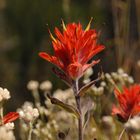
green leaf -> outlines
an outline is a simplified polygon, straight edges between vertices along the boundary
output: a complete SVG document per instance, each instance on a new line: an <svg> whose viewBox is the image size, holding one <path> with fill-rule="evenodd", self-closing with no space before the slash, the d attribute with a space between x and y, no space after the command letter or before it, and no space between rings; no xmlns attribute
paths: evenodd
<svg viewBox="0 0 140 140"><path fill-rule="evenodd" d="M87 90L94 84L100 80L101 78L100 77L90 82L84 86L80 89L77 96L80 96L81 97L85 95Z"/></svg>
<svg viewBox="0 0 140 140"><path fill-rule="evenodd" d="M58 99L53 97L48 94L47 95L47 96L51 101L52 104L55 104L61 107L70 113L74 114L78 119L80 116L80 114L78 110L74 107L61 101Z"/></svg>

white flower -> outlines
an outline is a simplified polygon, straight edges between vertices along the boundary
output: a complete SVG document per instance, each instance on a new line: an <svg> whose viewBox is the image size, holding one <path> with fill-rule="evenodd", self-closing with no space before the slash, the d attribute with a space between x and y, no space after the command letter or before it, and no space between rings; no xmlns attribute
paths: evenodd
<svg viewBox="0 0 140 140"><path fill-rule="evenodd" d="M103 87L107 86L106 85L106 82L102 81L100 85Z"/></svg>
<svg viewBox="0 0 140 140"><path fill-rule="evenodd" d="M64 90L60 89L58 89L54 92L53 96L58 99L65 102L70 99L73 98L74 98L72 91L72 89L68 89Z"/></svg>
<svg viewBox="0 0 140 140"><path fill-rule="evenodd" d="M13 130L14 128L14 123L12 122L8 123L6 123L5 126L7 130Z"/></svg>
<svg viewBox="0 0 140 140"><path fill-rule="evenodd" d="M140 132L140 116L135 116L135 117L131 119L126 123L125 124L124 126L128 132L132 133L136 133Z"/></svg>
<svg viewBox="0 0 140 140"><path fill-rule="evenodd" d="M15 137L12 130L8 130L5 126L1 126L0 129L0 140L15 140Z"/></svg>
<svg viewBox="0 0 140 140"><path fill-rule="evenodd" d="M29 90L37 90L39 85L38 81L37 81L32 80L28 82L27 87Z"/></svg>
<svg viewBox="0 0 140 140"><path fill-rule="evenodd" d="M66 100L65 99L65 95L63 90L61 89L57 89L54 93L54 95L53 96L58 99L62 101Z"/></svg>
<svg viewBox="0 0 140 140"><path fill-rule="evenodd" d="M108 73L106 73L105 76L107 79L111 79L111 75Z"/></svg>
<svg viewBox="0 0 140 140"><path fill-rule="evenodd" d="M93 71L92 67L91 67L87 69L85 73L85 78L89 78L93 73Z"/></svg>
<svg viewBox="0 0 140 140"><path fill-rule="evenodd" d="M112 132L110 131L114 132L115 130L115 125L112 117L110 116L104 116L102 119L102 125L105 130L109 132Z"/></svg>
<svg viewBox="0 0 140 140"><path fill-rule="evenodd" d="M97 130L94 126L91 130L92 133L96 133L97 131Z"/></svg>
<svg viewBox="0 0 140 140"><path fill-rule="evenodd" d="M102 95L104 91L104 88L103 87L99 87L98 90L98 95Z"/></svg>
<svg viewBox="0 0 140 140"><path fill-rule="evenodd" d="M120 74L123 74L124 72L125 71L121 68L119 68L117 72Z"/></svg>
<svg viewBox="0 0 140 140"><path fill-rule="evenodd" d="M44 91L50 91L52 88L52 83L51 82L47 80L47 81L42 82L40 85L40 89Z"/></svg>
<svg viewBox="0 0 140 140"><path fill-rule="evenodd" d="M132 83L130 84L134 83L134 81L133 77L130 76L128 79L129 83Z"/></svg>
<svg viewBox="0 0 140 140"><path fill-rule="evenodd" d="M19 112L20 118L21 118L26 121L29 122L30 122L36 119L37 117L38 119L39 113L39 112L37 108L33 108L31 104L24 104L22 108L24 109L20 109Z"/></svg>
<svg viewBox="0 0 140 140"><path fill-rule="evenodd" d="M39 112L37 108L34 108L32 113L34 118L37 118L39 116Z"/></svg>
<svg viewBox="0 0 140 140"><path fill-rule="evenodd" d="M83 83L86 84L90 82L91 81L88 77L88 79L84 79Z"/></svg>
<svg viewBox="0 0 140 140"><path fill-rule="evenodd" d="M4 100L8 100L11 96L10 97L10 93L5 87L4 89L0 87L0 102Z"/></svg>

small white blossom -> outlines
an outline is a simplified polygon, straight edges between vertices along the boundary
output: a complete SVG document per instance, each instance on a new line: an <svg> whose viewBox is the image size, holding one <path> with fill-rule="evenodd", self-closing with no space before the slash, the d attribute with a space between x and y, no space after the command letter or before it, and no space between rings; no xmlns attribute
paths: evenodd
<svg viewBox="0 0 140 140"><path fill-rule="evenodd" d="M8 100L11 96L10 97L10 93L5 87L4 89L0 87L0 102L4 100Z"/></svg>
<svg viewBox="0 0 140 140"><path fill-rule="evenodd" d="M44 91L50 91L52 88L52 83L51 82L47 80L47 81L42 82L40 85L40 89Z"/></svg>
<svg viewBox="0 0 140 140"><path fill-rule="evenodd" d="M103 94L104 90L104 88L103 87L99 87L98 90L98 94L101 95Z"/></svg>
<svg viewBox="0 0 140 140"><path fill-rule="evenodd" d="M72 89L68 89L64 90L60 89L58 89L55 91L53 96L58 99L65 102L73 98L74 98L72 91Z"/></svg>
<svg viewBox="0 0 140 140"><path fill-rule="evenodd" d="M108 73L106 73L105 76L107 79L111 79L111 75Z"/></svg>
<svg viewBox="0 0 140 140"><path fill-rule="evenodd" d="M136 133L140 132L140 116L135 116L135 117L131 119L126 123L124 124L126 125L124 125L127 131L131 133Z"/></svg>
<svg viewBox="0 0 140 140"><path fill-rule="evenodd" d="M96 86L94 85L92 86L91 87L92 91L95 93L97 93L98 90Z"/></svg>
<svg viewBox="0 0 140 140"><path fill-rule="evenodd" d="M126 73L124 73L120 75L124 78L128 78L128 74Z"/></svg>
<svg viewBox="0 0 140 140"><path fill-rule="evenodd" d="M14 123L12 122L8 123L6 123L5 126L7 130L13 130L14 128Z"/></svg>
<svg viewBox="0 0 140 140"><path fill-rule="evenodd" d="M29 90L37 90L39 86L39 85L38 81L36 81L32 80L28 82L27 87Z"/></svg>
<svg viewBox="0 0 140 140"><path fill-rule="evenodd" d="M0 129L0 140L15 140L15 137L12 130L8 130L5 126L1 126Z"/></svg>
<svg viewBox="0 0 140 140"><path fill-rule="evenodd" d="M125 71L121 68L119 68L117 72L120 74L123 74L124 72Z"/></svg>
<svg viewBox="0 0 140 140"><path fill-rule="evenodd" d="M114 132L115 130L115 125L112 117L110 116L105 116L102 118L102 122L103 128L109 132Z"/></svg>
<svg viewBox="0 0 140 140"><path fill-rule="evenodd" d="M19 110L19 112L18 110L20 117L21 118L26 121L29 122L35 120L37 117L38 119L39 113L39 112L37 108L33 108L32 105L28 104L29 105L25 104L24 104L22 108L24 108Z"/></svg>
<svg viewBox="0 0 140 140"><path fill-rule="evenodd" d="M117 80L118 78L118 74L116 72L112 72L111 75L113 79Z"/></svg>
<svg viewBox="0 0 140 140"><path fill-rule="evenodd" d="M103 87L107 86L106 85L106 82L102 81L100 85Z"/></svg>
<svg viewBox="0 0 140 140"><path fill-rule="evenodd" d="M83 83L86 84L90 82L91 81L88 77L88 79L84 79Z"/></svg>
<svg viewBox="0 0 140 140"><path fill-rule="evenodd" d="M128 82L132 84L133 82L134 84L134 80L133 77L129 77L128 80Z"/></svg>
<svg viewBox="0 0 140 140"><path fill-rule="evenodd" d="M87 69L85 73L85 78L89 78L93 73L93 69L91 67Z"/></svg>
<svg viewBox="0 0 140 140"><path fill-rule="evenodd" d="M94 126L91 130L92 133L96 133L97 131L97 130Z"/></svg>

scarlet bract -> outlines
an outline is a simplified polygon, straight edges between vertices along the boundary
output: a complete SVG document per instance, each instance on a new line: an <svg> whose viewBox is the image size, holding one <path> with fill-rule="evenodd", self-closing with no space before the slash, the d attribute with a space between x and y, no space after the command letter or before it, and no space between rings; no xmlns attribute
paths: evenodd
<svg viewBox="0 0 140 140"><path fill-rule="evenodd" d="M140 85L134 85L129 88L124 87L122 93L116 89L115 90L115 94L117 99L119 103L119 107L113 106L112 113L112 114L117 115L124 121L127 121L129 118L139 114L140 112Z"/></svg>
<svg viewBox="0 0 140 140"><path fill-rule="evenodd" d="M50 55L44 52L40 52L39 55L46 60L54 64L66 74L68 78L72 79L76 79L81 77L88 68L93 66L99 62L99 60L94 61L89 64L88 63L89 60L98 53L102 51L104 48L104 46L103 45L99 45L97 44L98 34L95 29L89 29L90 25L89 23L88 28L85 30L82 29L82 26L79 22L78 24L74 23L70 23L65 26L63 23L63 29L62 33L58 28L55 28L55 32L56 38L53 37L51 33L50 34L52 41L54 51L54 55Z"/></svg>

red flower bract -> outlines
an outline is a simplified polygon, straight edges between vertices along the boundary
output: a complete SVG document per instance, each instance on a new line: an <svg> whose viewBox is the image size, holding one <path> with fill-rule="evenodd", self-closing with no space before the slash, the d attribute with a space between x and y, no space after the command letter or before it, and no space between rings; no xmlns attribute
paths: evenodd
<svg viewBox="0 0 140 140"><path fill-rule="evenodd" d="M124 87L122 93L116 89L115 90L115 94L117 99L119 103L119 107L113 106L112 110L112 114L114 115L118 115L118 117L120 117L122 121L127 121L129 118L139 114L140 112L140 85L134 85L129 88Z"/></svg>
<svg viewBox="0 0 140 140"><path fill-rule="evenodd" d="M53 41L52 42L54 51L54 55L52 56L44 52L40 52L39 55L46 60L54 64L59 68L71 79L73 79L80 78L86 70L99 62L99 60L91 62L89 65L88 62L91 58L104 49L104 46L102 45L98 45L97 43L98 35L95 29L89 29L90 27L90 22L88 25L86 29L84 30L83 31L82 26L80 23L76 24L77 23L71 23L65 26L63 22L62 23L63 27L63 31L61 33L60 30L57 28L55 28L55 32L56 38L53 37L51 33L50 34L51 37Z"/></svg>
<svg viewBox="0 0 140 140"><path fill-rule="evenodd" d="M11 112L9 113L3 117L3 123L5 124L11 122L12 122L17 119L19 118L19 113L15 112Z"/></svg>

